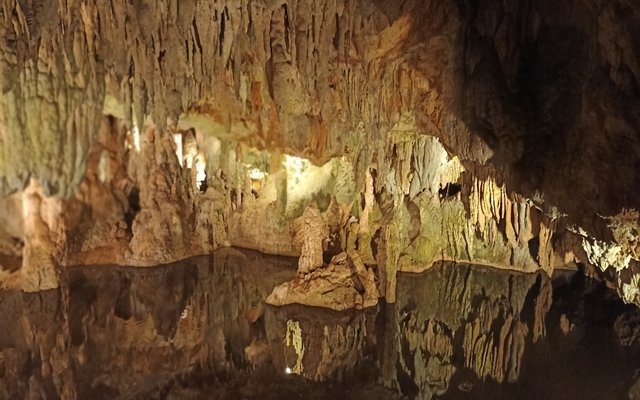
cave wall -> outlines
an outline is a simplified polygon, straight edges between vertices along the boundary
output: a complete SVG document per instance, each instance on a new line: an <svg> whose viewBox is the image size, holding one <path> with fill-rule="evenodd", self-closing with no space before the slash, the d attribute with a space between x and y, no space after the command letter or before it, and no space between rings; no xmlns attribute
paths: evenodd
<svg viewBox="0 0 640 400"><path fill-rule="evenodd" d="M523 271L544 270L577 262L600 268L628 302L640 301L637 270L637 207L640 122L638 118L640 67L638 48L640 10L634 2L586 2L412 1L402 3L379 1L169 1L45 3L4 0L0 9L2 93L0 120L0 184L5 193L23 190L24 229L3 236L23 238L24 250L7 250L21 261L33 288L55 287L54 266L94 263L152 265L208 252L219 246L237 245L288 256L302 254L299 217L312 198L294 202L297 213L287 214L289 179L277 171L285 155L302 157L319 167L342 157L350 163L357 197L340 202L341 237L346 241L347 219L357 218L356 247L366 264L377 265L381 294L393 301L396 271L422 271L438 260L466 261ZM206 161L205 193L196 186L195 168L184 168L170 135L197 138L196 155ZM240 161L245 148L268 151L272 159L266 186L257 191Z"/></svg>
<svg viewBox="0 0 640 400"><path fill-rule="evenodd" d="M314 250L319 258L318 264L305 267L306 274L344 251L361 270L365 282L374 271L377 288L368 291L395 301L395 276L399 271L420 272L441 261L457 261L528 272L544 269L550 275L555 267L565 268L565 250L553 251L550 238L556 222L521 197L508 197L504 184L489 176L484 181L476 177L484 171L465 171L457 157L450 158L437 138L415 136L417 151L410 147L395 167L401 170L415 164L421 173L411 180L399 173L389 172L381 185L378 169L367 169L364 193L358 192L353 164L347 157L335 158L320 167L302 159L257 150L234 142L205 137L199 131L170 129L163 136L154 125L146 126L142 133L128 130L123 120L104 116L98 138L89 156L87 174L76 194L68 200L45 196L36 180L18 198L23 210L25 249L15 257L22 257L22 269L6 270L22 277L21 287L28 292L57 288L57 268L78 265L109 265L152 266L207 253L221 247L236 246L284 256L301 257L301 267ZM355 306L351 297L342 298L336 293L329 308L342 309ZM304 293L297 302L312 301L317 285L306 288L293 286L291 291ZM349 281L348 275L328 278L330 282ZM292 298L276 300L274 304L292 303ZM397 188L396 179L405 180L402 188ZM8 287L21 284L7 280ZM316 301L329 299L318 294Z"/></svg>

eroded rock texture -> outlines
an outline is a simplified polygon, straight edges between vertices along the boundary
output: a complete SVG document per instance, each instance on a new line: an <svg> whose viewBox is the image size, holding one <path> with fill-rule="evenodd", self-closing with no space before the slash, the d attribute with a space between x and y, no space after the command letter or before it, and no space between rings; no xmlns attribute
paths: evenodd
<svg viewBox="0 0 640 400"><path fill-rule="evenodd" d="M0 105L0 184L4 192L25 191L2 200L12 220L1 233L3 286L25 285L28 291L56 287L55 266L92 263L149 266L209 252L220 246L236 245L275 254L307 257L303 211L315 201L329 231L323 239L323 265L340 252L356 251L364 264L375 269L379 294L394 302L397 271L423 271L438 261L464 261L528 272L582 264L613 284L625 301L640 303L637 240L640 150L638 109L640 105L640 7L629 1L504 2L438 1L395 2L378 0L218 1L52 2L4 0L0 7L0 62L2 90ZM321 267L317 249L308 267ZM22 262L22 274L13 273Z"/></svg>
<svg viewBox="0 0 640 400"><path fill-rule="evenodd" d="M347 253L349 268L336 279L350 290L321 304L337 309L374 304L378 295L391 302L404 295L396 289L398 271L420 272L441 261L463 261L528 272L578 264L598 267L626 301L639 303L636 205L639 121L633 111L638 103L637 5L541 2L531 5L490 3L419 2L404 4L377 2L214 3L190 2L115 4L85 2L49 5L6 1L2 9L2 184L5 191L24 190L5 199L2 284L32 292L59 287L57 267L84 264L156 265L210 252L217 247L235 245L281 255L300 256L301 275L316 274L320 280L336 255ZM495 370L490 375L500 380L509 374ZM100 117L103 109L118 116Z"/></svg>
<svg viewBox="0 0 640 400"><path fill-rule="evenodd" d="M613 288L624 302L640 305L640 3L629 0L444 1L336 0L187 0L79 1L0 0L0 326L0 398L191 398L199 391L173 387L193 374L203 379L268 367L319 381L338 381L369 373L399 396L430 398L473 389L474 385L513 383L521 379L528 348L543 349L550 331L565 338L555 351L570 359L573 339L579 340L581 318L600 318L598 309L553 313L551 276L559 270L576 270ZM637 337L633 316L623 316L615 323L622 345L632 347ZM282 272L258 255L239 255L230 246L289 258ZM213 268L205 261L178 262L217 251ZM260 397L260 388L231 397ZM176 268L137 269L176 262Z"/></svg>
<svg viewBox="0 0 640 400"><path fill-rule="evenodd" d="M352 308L361 309L375 306L378 301L379 293L375 279L375 274L371 268L367 269L355 253L353 259L344 252L333 258L326 267L321 267L312 272L308 272L300 276L300 266L299 271L299 277L292 281L278 286L266 300L268 304L279 306L287 304L301 304L311 306L323 307L341 311Z"/></svg>

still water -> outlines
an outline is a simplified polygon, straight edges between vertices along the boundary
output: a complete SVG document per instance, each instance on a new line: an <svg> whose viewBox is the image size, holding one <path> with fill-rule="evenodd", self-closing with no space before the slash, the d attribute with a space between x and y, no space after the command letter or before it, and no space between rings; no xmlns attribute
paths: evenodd
<svg viewBox="0 0 640 400"><path fill-rule="evenodd" d="M126 268L111 266L74 267L63 270L60 289L34 293L0 291L0 399L159 399L509 399L629 399L629 390L639 377L640 359L636 335L640 338L640 314L635 307L623 305L614 292L578 273L563 272L551 279L541 274L522 274L468 265L442 264L422 274L399 275L396 302L358 311L341 312L302 306L271 307L262 303L274 287L295 277L296 260L227 248L214 254L154 268Z"/></svg>

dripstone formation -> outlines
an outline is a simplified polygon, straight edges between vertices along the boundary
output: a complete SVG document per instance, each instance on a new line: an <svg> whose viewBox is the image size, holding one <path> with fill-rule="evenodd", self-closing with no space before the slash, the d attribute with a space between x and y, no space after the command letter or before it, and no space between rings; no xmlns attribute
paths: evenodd
<svg viewBox="0 0 640 400"><path fill-rule="evenodd" d="M274 306L300 304L342 311L395 303L407 295L398 289L398 273L421 273L444 263L470 264L550 277L557 271L578 271L613 288L624 302L640 306L640 3L632 0L503 1L497 0L179 0L77 1L0 0L0 289L37 293L60 289L68 267L92 265L150 268L233 247L297 259L297 273L274 283L262 300ZM483 336L494 317L506 326L504 336L483 339L484 347L505 349L504 341L543 336L543 331L518 331L518 305L467 323L474 339ZM508 363L502 353L480 360L480 349L466 362L480 373L503 382L518 372L517 345L512 345ZM421 317L435 336L408 341L444 362L452 354L441 322L426 314ZM450 380L452 371L439 364L430 369ZM426 374L418 386L436 393Z"/></svg>

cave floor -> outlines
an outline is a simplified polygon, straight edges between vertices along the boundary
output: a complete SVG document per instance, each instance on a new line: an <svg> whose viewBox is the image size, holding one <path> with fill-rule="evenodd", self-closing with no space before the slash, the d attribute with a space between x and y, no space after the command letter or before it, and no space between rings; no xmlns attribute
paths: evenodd
<svg viewBox="0 0 640 400"><path fill-rule="evenodd" d="M343 312L299 305L272 307L262 303L275 286L295 276L296 260L229 248L207 256L153 268L128 268L112 266L73 267L61 271L60 288L31 294L9 289L0 293L0 399L368 399L626 399L640 372L640 314L636 307L623 304L615 292L579 273L564 271L550 279L543 274L523 274L462 264L441 264L422 274L399 274L396 303Z"/></svg>

